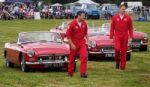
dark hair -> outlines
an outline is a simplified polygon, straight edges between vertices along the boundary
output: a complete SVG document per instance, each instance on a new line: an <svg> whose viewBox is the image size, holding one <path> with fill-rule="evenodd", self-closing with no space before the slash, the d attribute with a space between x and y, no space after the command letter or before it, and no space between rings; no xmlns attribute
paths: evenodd
<svg viewBox="0 0 150 87"><path fill-rule="evenodd" d="M78 11L76 16L78 17L79 15L84 14L85 14L85 11Z"/></svg>

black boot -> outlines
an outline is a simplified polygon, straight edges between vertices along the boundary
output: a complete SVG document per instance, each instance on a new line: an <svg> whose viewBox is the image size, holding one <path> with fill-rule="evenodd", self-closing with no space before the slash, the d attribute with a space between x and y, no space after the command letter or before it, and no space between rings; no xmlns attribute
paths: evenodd
<svg viewBox="0 0 150 87"><path fill-rule="evenodd" d="M81 74L81 78L87 78L87 74Z"/></svg>

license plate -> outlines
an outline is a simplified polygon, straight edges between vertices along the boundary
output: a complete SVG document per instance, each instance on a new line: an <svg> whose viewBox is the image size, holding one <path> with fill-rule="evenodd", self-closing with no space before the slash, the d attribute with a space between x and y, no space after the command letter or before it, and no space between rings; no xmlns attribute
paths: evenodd
<svg viewBox="0 0 150 87"><path fill-rule="evenodd" d="M94 14L92 15L96 15L98 14Z"/></svg>
<svg viewBox="0 0 150 87"><path fill-rule="evenodd" d="M115 57L115 54L110 53L108 53L104 55L106 56L104 57Z"/></svg>
<svg viewBox="0 0 150 87"><path fill-rule="evenodd" d="M140 47L140 44L139 43L135 43L130 46L134 47Z"/></svg>
<svg viewBox="0 0 150 87"><path fill-rule="evenodd" d="M46 64L44 67L46 68L51 67L63 67L63 64Z"/></svg>

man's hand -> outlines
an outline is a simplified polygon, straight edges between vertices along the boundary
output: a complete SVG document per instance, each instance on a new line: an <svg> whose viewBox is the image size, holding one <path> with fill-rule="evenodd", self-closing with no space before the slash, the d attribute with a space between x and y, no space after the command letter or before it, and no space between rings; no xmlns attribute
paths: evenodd
<svg viewBox="0 0 150 87"><path fill-rule="evenodd" d="M72 42L71 47L73 50L76 50L76 47Z"/></svg>
<svg viewBox="0 0 150 87"><path fill-rule="evenodd" d="M114 39L112 37L111 39L114 44Z"/></svg>
<svg viewBox="0 0 150 87"><path fill-rule="evenodd" d="M68 39L68 41L71 47L71 49L76 50L76 46L74 44L71 39Z"/></svg>
<svg viewBox="0 0 150 87"><path fill-rule="evenodd" d="M131 37L128 41L129 46L130 45L133 39Z"/></svg>

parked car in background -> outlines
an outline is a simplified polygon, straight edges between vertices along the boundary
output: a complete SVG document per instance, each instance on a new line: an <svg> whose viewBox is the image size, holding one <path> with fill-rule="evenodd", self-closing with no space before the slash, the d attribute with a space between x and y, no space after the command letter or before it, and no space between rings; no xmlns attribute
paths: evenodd
<svg viewBox="0 0 150 87"><path fill-rule="evenodd" d="M50 32L55 32L60 34L63 40L66 36L66 33L68 25L69 25L70 21L65 21L67 22L64 22L59 26L55 28L51 29L50 28Z"/></svg>
<svg viewBox="0 0 150 87"><path fill-rule="evenodd" d="M91 44L93 45L89 47L89 49L88 56L89 60L93 60L95 57L102 58L114 58L115 56L114 42L108 37L110 36L105 35L106 33L101 32L100 34L100 31L98 35L98 33L94 33L96 34L95 37L93 33L93 36L89 37L90 41L94 42ZM129 44L128 47L126 54L127 56L127 60L130 60L131 56L131 51L132 53L131 47Z"/></svg>
<svg viewBox="0 0 150 87"><path fill-rule="evenodd" d="M119 9L117 5L115 4L101 4L103 5L99 7L99 9L101 12L101 14L100 15L105 17L103 18L107 18L107 19L113 16L117 13L118 13Z"/></svg>
<svg viewBox="0 0 150 87"><path fill-rule="evenodd" d="M77 12L81 10L85 11L87 16L87 18L99 18L99 16L100 14L97 6L92 4L78 4L80 3L76 4L73 6L71 6L71 11L74 16L76 16Z"/></svg>
<svg viewBox="0 0 150 87"><path fill-rule="evenodd" d="M16 65L20 66L22 71L25 72L29 71L30 69L53 68L61 68L67 70L68 66L68 60L69 50L69 46L65 43L63 41L61 36L57 33L46 31L38 31L36 32L21 32L18 37L17 42L11 42L5 43L4 51L4 55L6 62L6 66L9 67L14 67L14 65Z"/></svg>
<svg viewBox="0 0 150 87"><path fill-rule="evenodd" d="M148 45L148 35L146 33L139 31L138 31L134 29L133 35L133 39L131 43L131 48L134 49L139 49L141 51L147 51ZM102 25L100 29L101 29L101 31L105 32L109 37L110 27L110 23L106 23L102 24Z"/></svg>

